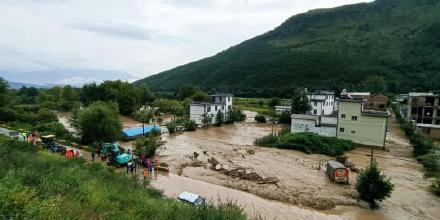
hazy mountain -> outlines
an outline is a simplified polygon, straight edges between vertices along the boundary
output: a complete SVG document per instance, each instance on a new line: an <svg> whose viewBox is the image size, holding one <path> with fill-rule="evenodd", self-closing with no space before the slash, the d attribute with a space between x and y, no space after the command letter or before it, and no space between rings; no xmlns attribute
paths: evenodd
<svg viewBox="0 0 440 220"><path fill-rule="evenodd" d="M19 89L23 87L27 87L42 88L50 88L53 86L51 85L38 84L24 83L18 82L8 81L9 87L13 89Z"/></svg>
<svg viewBox="0 0 440 220"><path fill-rule="evenodd" d="M10 81L24 83L47 85L62 85L69 84L73 86L80 86L87 83L96 82L101 82L105 80L117 80L115 79L129 80L130 81L136 78L125 72L121 71L107 71L103 70L81 69L54 69L52 70L41 71L21 72L10 72L6 71L0 72L0 76Z"/></svg>
<svg viewBox="0 0 440 220"><path fill-rule="evenodd" d="M406 92L410 90L431 90L440 88L440 0L378 0L374 2L350 5L329 9L313 10L290 18L274 30L246 41L217 54L217 55L184 65L149 77L136 83L145 82L154 90L169 91L184 83L191 83L206 89L214 89L232 92L242 95L255 96L288 96L292 89L298 87L306 87L310 89L326 88L339 89L343 87L348 89L367 90L369 85L379 83L390 92Z"/></svg>

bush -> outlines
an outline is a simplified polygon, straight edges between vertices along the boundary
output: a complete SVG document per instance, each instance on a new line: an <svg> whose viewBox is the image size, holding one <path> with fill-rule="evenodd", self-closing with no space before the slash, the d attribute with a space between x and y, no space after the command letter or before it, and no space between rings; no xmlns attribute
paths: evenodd
<svg viewBox="0 0 440 220"><path fill-rule="evenodd" d="M431 185L431 189L433 192L434 193L438 196L440 196L440 178L438 177L435 179L434 179Z"/></svg>
<svg viewBox="0 0 440 220"><path fill-rule="evenodd" d="M268 147L274 147L283 149L287 149L298 150L308 153L315 153L327 155L331 156L335 156L342 155L346 151L351 150L355 148L355 144L349 140L345 140L334 137L326 137L320 136L314 133L306 132L301 133L284 133L279 136L270 135L260 138L255 141L255 145L259 146Z"/></svg>
<svg viewBox="0 0 440 220"><path fill-rule="evenodd" d="M63 124L56 122L50 122L48 123L44 123L35 125L32 129L40 132L43 134L53 134L57 136L57 138L69 140L71 140L74 138L64 126Z"/></svg>
<svg viewBox="0 0 440 220"><path fill-rule="evenodd" d="M359 194L359 198L369 203L371 208L378 208L378 203L390 196L394 186L390 181L390 179L386 179L385 175L381 174L381 172L376 163L374 163L370 166L367 169L361 172L357 179L356 188Z"/></svg>
<svg viewBox="0 0 440 220"><path fill-rule="evenodd" d="M266 116L261 114L257 114L255 117L255 121L257 121L259 123L266 123Z"/></svg>
<svg viewBox="0 0 440 220"><path fill-rule="evenodd" d="M168 130L169 133L172 134L176 132L176 129L177 125L175 123L171 122L172 123L167 123L166 126Z"/></svg>
<svg viewBox="0 0 440 220"><path fill-rule="evenodd" d="M125 175L103 166L99 163L90 164L78 159L67 160L62 157L44 152L39 152L27 143L9 140L4 137L0 137L0 201L0 218L11 219L146 219L245 219L242 209L231 203L222 204L217 207L208 205L200 207L190 206L172 199L165 199L160 192L147 186L142 186L137 178L127 178Z"/></svg>
<svg viewBox="0 0 440 220"><path fill-rule="evenodd" d="M279 123L284 124L288 124L290 125L292 121L290 112L287 111L283 111L281 115L279 117Z"/></svg>
<svg viewBox="0 0 440 220"><path fill-rule="evenodd" d="M193 120L187 120L186 122L185 120L184 126L186 131L195 131L197 126L196 122Z"/></svg>
<svg viewBox="0 0 440 220"><path fill-rule="evenodd" d="M149 136L137 138L135 141L134 146L134 153L139 156L144 155L147 157L151 157L155 155L156 150L161 146L162 146L164 142L162 141L160 136L149 135Z"/></svg>
<svg viewBox="0 0 440 220"><path fill-rule="evenodd" d="M38 110L37 115L38 119L37 119L39 123L57 122L58 120L58 119L55 113L54 113L50 110L49 109L41 108L42 109Z"/></svg>

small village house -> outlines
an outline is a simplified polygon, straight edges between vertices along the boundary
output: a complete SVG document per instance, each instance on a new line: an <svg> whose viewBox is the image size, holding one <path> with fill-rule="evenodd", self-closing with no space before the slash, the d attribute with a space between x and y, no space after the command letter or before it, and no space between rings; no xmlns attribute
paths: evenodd
<svg viewBox="0 0 440 220"><path fill-rule="evenodd" d="M388 123L388 119L390 115L388 111L369 109L364 108L366 101L363 97L353 97L343 92L338 101L338 109L337 128L336 132L338 138L347 139L359 144L369 146L375 146L384 147L385 145L386 135Z"/></svg>
<svg viewBox="0 0 440 220"><path fill-rule="evenodd" d="M327 136L334 137L336 136L337 118L330 116L322 116L302 114L292 114L291 117L292 121L291 126L291 133L306 132L312 132L322 136Z"/></svg>
<svg viewBox="0 0 440 220"><path fill-rule="evenodd" d="M440 94L435 94L430 92L428 93L409 93L408 97L407 114L407 119L412 122L416 124L416 129L423 134L432 138L436 139L440 139L440 117L439 113L440 101Z"/></svg>
<svg viewBox="0 0 440 220"><path fill-rule="evenodd" d="M228 111L232 110L232 99L233 95L231 94L217 93L219 94L214 94L210 95L212 101L208 102L193 102L190 106L190 120L194 120L197 125L201 125L203 117L205 114L211 117L211 124L216 124L216 115L220 112L225 116Z"/></svg>
<svg viewBox="0 0 440 220"><path fill-rule="evenodd" d="M290 112L291 110L291 106L274 106L275 110L276 113L278 114L282 114L284 112Z"/></svg>
<svg viewBox="0 0 440 220"><path fill-rule="evenodd" d="M311 107L312 107L309 113L311 115L319 115L317 116L326 115L331 115L335 109L334 107L335 105L335 96L334 92L324 91L316 91L318 92L308 93L307 96L310 102Z"/></svg>

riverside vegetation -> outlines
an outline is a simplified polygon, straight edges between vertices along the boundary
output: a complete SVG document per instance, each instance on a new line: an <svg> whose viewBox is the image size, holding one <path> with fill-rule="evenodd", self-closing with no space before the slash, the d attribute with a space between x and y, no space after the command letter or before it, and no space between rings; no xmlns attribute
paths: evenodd
<svg viewBox="0 0 440 220"><path fill-rule="evenodd" d="M209 205L197 207L171 199L164 198L160 192L149 187L142 186L137 178L128 178L124 175L116 172L114 168L108 168L98 163L89 164L84 159L76 159L68 160L60 156L43 151L39 151L35 146L0 136L0 218L9 219L151 219L245 219L242 209L231 203L220 204L216 207Z"/></svg>
<svg viewBox="0 0 440 220"><path fill-rule="evenodd" d="M411 144L413 147L413 153L417 160L422 163L424 167L426 172L426 176L433 178L431 189L436 195L440 196L440 146L434 144L433 141L417 133L415 126L402 117L398 109L398 105L393 105L395 116L399 123L401 128L409 139Z"/></svg>
<svg viewBox="0 0 440 220"><path fill-rule="evenodd" d="M274 147L284 149L289 149L302 151L309 154L314 153L322 154L331 156L335 156L342 155L346 151L354 149L355 145L352 141L348 140L339 139L335 137L326 137L320 136L314 133L309 132L295 133L291 133L287 130L283 130L279 135L271 134L255 140L255 145L259 146L268 147Z"/></svg>

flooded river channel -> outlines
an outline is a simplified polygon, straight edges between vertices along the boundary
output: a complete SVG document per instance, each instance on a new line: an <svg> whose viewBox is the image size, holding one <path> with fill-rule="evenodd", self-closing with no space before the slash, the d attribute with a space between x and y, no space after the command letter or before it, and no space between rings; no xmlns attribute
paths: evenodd
<svg viewBox="0 0 440 220"><path fill-rule="evenodd" d="M430 181L423 178L423 167L413 159L411 154L412 150L408 142L392 119L391 120L391 130L388 134L387 145L389 151L375 150L374 154L379 165L395 186L392 197L383 202L383 206L378 210L371 211L366 204L357 201L354 186L356 181L357 173L350 172L350 185L336 185L329 181L324 172L324 163L334 158L322 155L309 155L298 151L255 147L253 143L256 138L269 134L272 129L270 125L254 123L250 121L217 127L213 127L171 136L164 134L165 146L158 151L160 161L168 163L172 172L171 176L160 176L152 184L163 191L167 195L177 194L184 190L200 194L215 201L217 197L223 200L230 199L245 207L245 211L251 216L255 216L257 211L265 219L327 219L336 217L354 219L440 219L440 200L428 191ZM249 173L255 174L263 178L274 178L279 181L272 183L262 183L251 178L241 178L229 175L219 170L211 169L209 161L214 161L227 170L236 169L244 169ZM368 166L370 150L362 147L347 153L348 160L354 163L358 169ZM274 130L281 130L279 126ZM197 156L194 160L194 151Z"/></svg>

